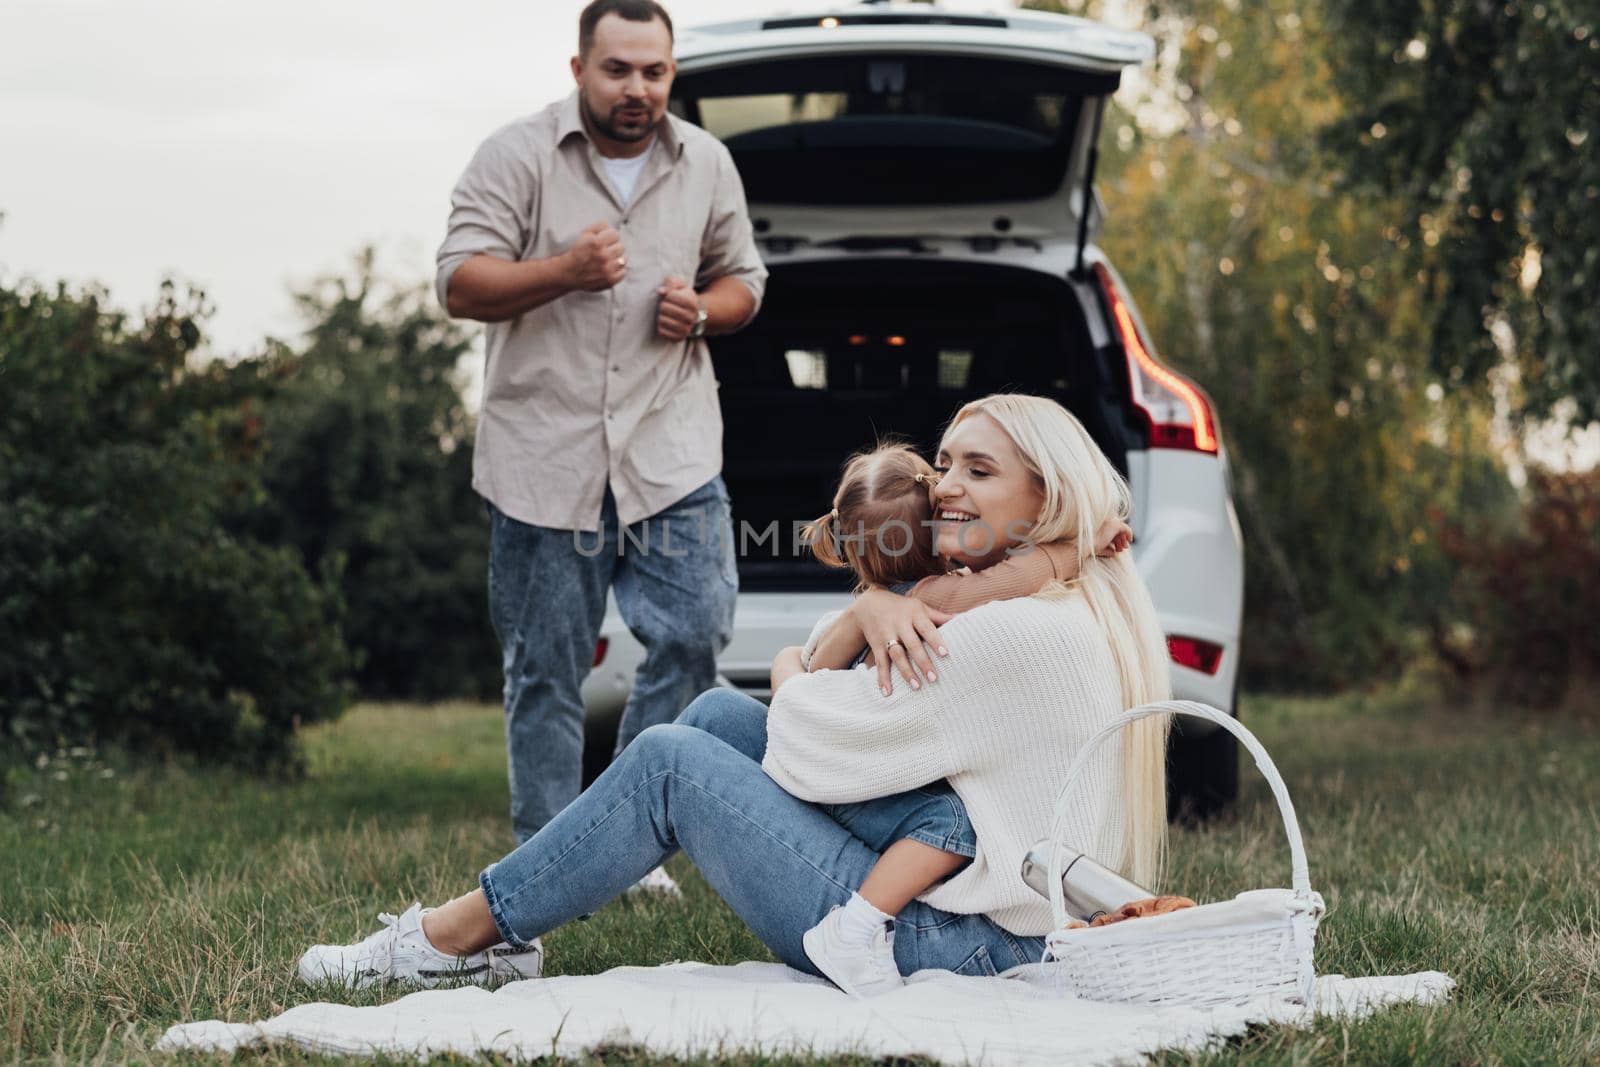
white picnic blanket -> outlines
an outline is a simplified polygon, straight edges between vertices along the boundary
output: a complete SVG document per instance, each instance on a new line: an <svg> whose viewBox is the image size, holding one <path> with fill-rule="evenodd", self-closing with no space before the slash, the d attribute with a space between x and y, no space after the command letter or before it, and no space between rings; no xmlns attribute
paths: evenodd
<svg viewBox="0 0 1600 1067"><path fill-rule="evenodd" d="M222 1051L279 1043L326 1053L403 1056L489 1052L515 1058L578 1057L601 1046L635 1046L656 1054L684 1057L720 1053L921 1056L952 1064L1034 1067L1123 1063L1165 1049L1195 1050L1261 1022L1293 1022L1304 1015L1299 1005L1266 1001L1226 1008L1150 1007L1074 1000L1056 987L1047 965L1017 968L1000 978L965 977L938 970L912 975L903 989L868 999L851 999L824 982L779 964L750 962L727 967L688 962L654 967L620 967L599 975L553 977L512 983L492 992L473 987L413 993L387 1004L369 1007L308 1003L261 1023L195 1022L171 1027L156 1049ZM1318 979L1316 1011L1358 1017L1398 1003L1436 1004L1447 998L1455 983L1441 972L1424 972L1407 976Z"/></svg>

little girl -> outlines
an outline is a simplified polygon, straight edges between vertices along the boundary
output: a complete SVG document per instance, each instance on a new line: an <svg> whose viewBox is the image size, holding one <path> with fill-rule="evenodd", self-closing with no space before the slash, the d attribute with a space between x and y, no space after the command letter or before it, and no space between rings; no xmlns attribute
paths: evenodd
<svg viewBox="0 0 1600 1067"><path fill-rule="evenodd" d="M953 615L994 600L1033 595L1050 582L1077 577L1077 553L1067 546L1034 544L977 573L951 572L935 550L933 489L940 475L906 444L884 444L848 460L830 512L807 526L805 535L816 558L827 566L854 570L858 592L877 585L914 598ZM893 917L921 894L958 871L976 854L976 839L962 803L947 783L939 782L903 795L862 803L824 806L829 815L882 855L848 903L835 908L803 937L804 950L817 969L848 994L871 995L903 984L893 953ZM1099 532L1096 548L1103 554L1125 548L1132 535L1126 526L1118 522ZM849 666L860 666L868 656L863 650ZM807 670L823 669L827 664L805 663ZM774 669L774 689L782 682Z"/></svg>

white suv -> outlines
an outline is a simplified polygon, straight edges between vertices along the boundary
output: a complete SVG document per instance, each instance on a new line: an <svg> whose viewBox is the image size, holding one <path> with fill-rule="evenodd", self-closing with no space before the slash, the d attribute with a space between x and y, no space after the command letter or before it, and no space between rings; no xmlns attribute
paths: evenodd
<svg viewBox="0 0 1600 1067"><path fill-rule="evenodd" d="M816 618L846 601L849 577L817 566L797 543L795 524L826 510L846 455L884 435L900 435L931 455L943 425L963 402L1000 390L1052 396L1077 415L1133 486L1136 563L1150 588L1169 637L1176 694L1234 709L1243 593L1242 544L1214 407L1197 386L1161 363L1125 285L1093 241L1104 214L1092 184L1101 114L1124 69L1152 55L1150 38L1078 18L1017 11L975 16L920 4L867 4L699 27L680 34L672 111L723 139L739 167L770 278L764 308L749 328L712 344L725 422L725 473L738 534L740 587L734 638L719 662L723 681L764 699L774 652L802 642ZM590 774L605 766L619 714L643 653L612 604L585 690ZM1231 737L1184 724L1174 741L1173 796L1201 814L1227 804L1236 792L1237 762Z"/></svg>

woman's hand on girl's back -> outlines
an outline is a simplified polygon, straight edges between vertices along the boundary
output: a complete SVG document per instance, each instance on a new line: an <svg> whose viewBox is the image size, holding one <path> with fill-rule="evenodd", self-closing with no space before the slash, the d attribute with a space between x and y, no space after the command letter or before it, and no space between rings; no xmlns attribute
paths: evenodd
<svg viewBox="0 0 1600 1067"><path fill-rule="evenodd" d="M955 616L929 607L912 596L901 596L887 590L871 589L858 596L849 609L869 648L877 671L880 690L887 696L892 692L893 673L896 668L912 689L920 689L924 677L930 682L937 681L937 672L930 648L940 656L949 655L938 627Z"/></svg>

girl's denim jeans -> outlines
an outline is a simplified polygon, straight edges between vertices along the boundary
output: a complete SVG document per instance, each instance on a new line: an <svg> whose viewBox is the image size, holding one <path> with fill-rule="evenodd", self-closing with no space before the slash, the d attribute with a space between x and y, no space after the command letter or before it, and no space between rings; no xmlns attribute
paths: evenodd
<svg viewBox="0 0 1600 1067"><path fill-rule="evenodd" d="M519 948L532 939L605 904L681 848L720 895L780 960L807 973L817 973L802 948L801 936L860 885L880 853L820 808L789 795L761 770L760 761L766 746L766 706L732 689L712 689L697 698L674 724L653 726L642 733L587 791L512 853L484 871L479 879L502 937ZM1040 959L1044 939L1012 935L982 915L954 915L915 901L896 918L895 956L903 975L930 968L983 976Z"/></svg>

